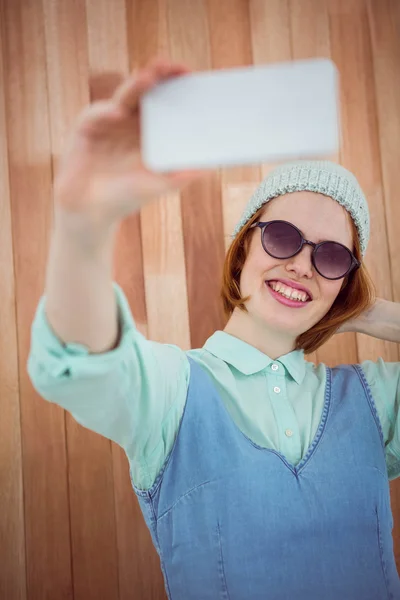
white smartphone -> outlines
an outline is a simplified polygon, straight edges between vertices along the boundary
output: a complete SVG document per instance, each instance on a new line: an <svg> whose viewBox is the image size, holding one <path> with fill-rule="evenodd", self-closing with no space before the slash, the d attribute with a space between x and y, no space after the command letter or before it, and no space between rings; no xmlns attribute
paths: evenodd
<svg viewBox="0 0 400 600"><path fill-rule="evenodd" d="M258 66L191 73L159 84L141 98L141 135L143 160L146 166L154 171L165 172L178 170L236 166L303 158L323 158L338 153L340 139L338 73L336 66L330 59L308 59Z"/></svg>

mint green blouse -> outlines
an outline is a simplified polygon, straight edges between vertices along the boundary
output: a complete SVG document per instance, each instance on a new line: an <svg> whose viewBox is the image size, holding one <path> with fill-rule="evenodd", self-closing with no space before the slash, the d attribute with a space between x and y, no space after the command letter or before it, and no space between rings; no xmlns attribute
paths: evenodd
<svg viewBox="0 0 400 600"><path fill-rule="evenodd" d="M126 297L119 285L114 283L122 334L118 348L102 354L90 354L85 346L75 343L63 344L50 327L45 314L45 295L40 299L31 330L31 344L27 367L33 387L46 400L56 403L71 413L78 423L114 441L124 449L128 458L133 481L138 488L145 490L151 487L172 447L183 412L190 376L188 355L203 367L212 377L233 420L248 437L260 446L280 451L294 466L302 459L315 435L321 418L324 400L326 373L324 364L316 365L305 360L303 351L293 351L274 360L252 346L222 331L216 331L202 347L185 352L176 346L147 340L137 329ZM400 475L400 431L398 413L400 398L400 362L385 362L380 358L376 361L368 360L360 363L370 387L382 427L386 450L386 460L389 478L394 479Z"/></svg>

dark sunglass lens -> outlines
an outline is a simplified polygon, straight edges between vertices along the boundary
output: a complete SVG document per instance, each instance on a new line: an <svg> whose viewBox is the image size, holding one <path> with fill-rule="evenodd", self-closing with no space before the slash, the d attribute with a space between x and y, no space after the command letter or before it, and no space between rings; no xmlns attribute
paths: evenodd
<svg viewBox="0 0 400 600"><path fill-rule="evenodd" d="M301 238L297 230L289 224L277 221L275 221L265 227L263 237L263 245L267 252L276 258L287 258L291 256L300 248L301 242Z"/></svg>
<svg viewBox="0 0 400 600"><path fill-rule="evenodd" d="M317 268L323 276L334 279L345 275L348 270L349 270L352 260L350 252L345 247L340 244L332 242L326 242L318 248L315 257L315 263Z"/></svg>

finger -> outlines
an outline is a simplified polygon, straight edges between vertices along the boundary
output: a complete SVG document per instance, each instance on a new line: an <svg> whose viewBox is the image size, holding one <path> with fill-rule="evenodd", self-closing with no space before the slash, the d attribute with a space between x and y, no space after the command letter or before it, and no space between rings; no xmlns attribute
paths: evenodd
<svg viewBox="0 0 400 600"><path fill-rule="evenodd" d="M173 64L159 61L149 68L139 71L136 76L132 75L125 80L118 88L113 96L113 101L120 105L133 111L137 106L141 96L161 81L174 77L183 75L189 73L190 69L184 65L178 64Z"/></svg>
<svg viewBox="0 0 400 600"><path fill-rule="evenodd" d="M157 71L162 75L163 71L167 71L171 69L182 69L186 71L190 71L189 67L185 64L180 62L170 60L166 58L162 57L158 57L151 61L146 68Z"/></svg>
<svg viewBox="0 0 400 600"><path fill-rule="evenodd" d="M130 76L116 91L113 97L114 101L125 108L132 110L136 108L140 97L146 92L163 80L176 76L182 75L190 71L182 66L157 65L152 68L147 69L140 72L136 76Z"/></svg>
<svg viewBox="0 0 400 600"><path fill-rule="evenodd" d="M178 62L173 62L163 57L157 57L148 64L142 71L151 71L157 77L163 78L168 76L172 73L177 72L190 72L190 68L186 64Z"/></svg>
<svg viewBox="0 0 400 600"><path fill-rule="evenodd" d="M116 122L121 118L114 104L109 101L104 100L100 100L86 107L80 114L77 120L77 124L78 128L88 133L89 132L100 127L108 125L111 123Z"/></svg>

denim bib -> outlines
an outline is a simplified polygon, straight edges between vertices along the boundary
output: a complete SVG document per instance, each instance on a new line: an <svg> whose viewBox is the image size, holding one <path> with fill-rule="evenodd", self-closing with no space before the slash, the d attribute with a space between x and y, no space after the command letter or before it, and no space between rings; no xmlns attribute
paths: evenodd
<svg viewBox="0 0 400 600"><path fill-rule="evenodd" d="M300 463L294 466L280 452L255 445L235 424L209 374L189 357L191 373L185 409L173 448L151 490L143 491L133 486L159 556L169 600L379 600L400 599L400 583L394 558L392 533L393 523L382 431L371 393L361 368L357 365L343 365L327 370L324 406L319 426L314 439Z"/></svg>

